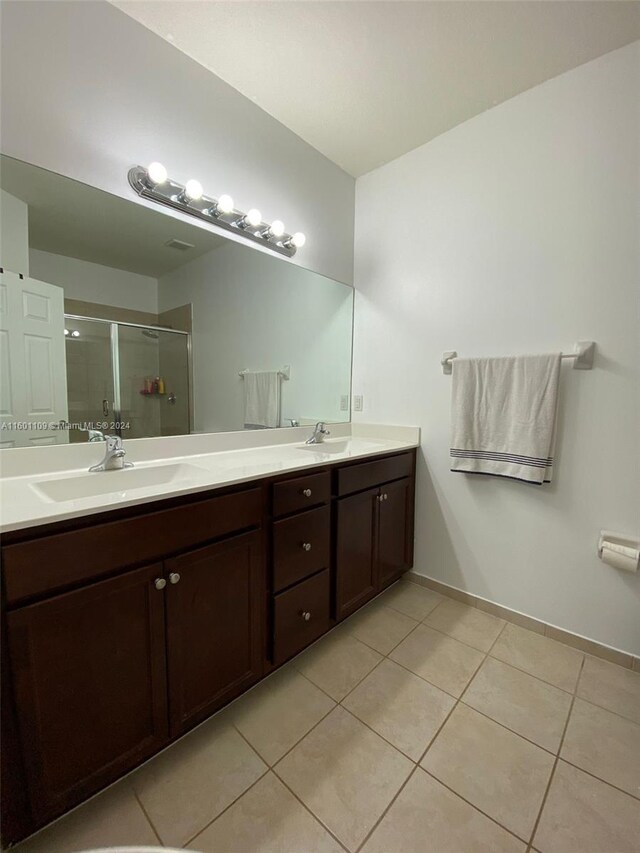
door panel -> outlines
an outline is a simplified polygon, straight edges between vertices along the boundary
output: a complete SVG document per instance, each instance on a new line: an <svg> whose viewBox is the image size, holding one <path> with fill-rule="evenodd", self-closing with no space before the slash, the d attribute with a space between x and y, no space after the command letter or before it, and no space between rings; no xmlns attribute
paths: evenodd
<svg viewBox="0 0 640 853"><path fill-rule="evenodd" d="M375 549L377 502L378 489L374 489L337 501L336 554L336 618L341 619L349 615L376 593Z"/></svg>
<svg viewBox="0 0 640 853"><path fill-rule="evenodd" d="M380 487L381 497L379 508L378 557L379 588L383 588L393 582L405 571L409 568L410 559L408 551L407 518L411 479L405 478Z"/></svg>
<svg viewBox="0 0 640 853"><path fill-rule="evenodd" d="M62 288L28 278L22 279L14 273L4 272L0 274L0 354L2 358L2 390L0 396L0 422L4 423L1 446L10 447L65 443L68 439L67 431L48 426L68 419L64 332L64 301ZM10 429L11 422L25 422L32 425L25 429Z"/></svg>
<svg viewBox="0 0 640 853"><path fill-rule="evenodd" d="M164 633L164 594L156 589L153 580L161 574L161 566L156 564L18 609L7 615L9 649L21 743L25 761L31 807L38 823L52 817L83 799L157 751L167 739L166 672Z"/></svg>
<svg viewBox="0 0 640 853"><path fill-rule="evenodd" d="M254 532L238 536L166 561L167 593L167 626L170 722L173 736L204 718L239 694L261 676L263 659L263 605L266 595L260 533ZM172 583L172 576L180 576L178 582Z"/></svg>

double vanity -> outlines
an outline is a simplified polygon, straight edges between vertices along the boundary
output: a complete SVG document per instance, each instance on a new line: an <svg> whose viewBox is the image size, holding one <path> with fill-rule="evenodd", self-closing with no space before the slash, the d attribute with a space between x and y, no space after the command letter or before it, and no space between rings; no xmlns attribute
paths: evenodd
<svg viewBox="0 0 640 853"><path fill-rule="evenodd" d="M332 429L335 435L319 444L304 444L310 430L294 429L263 433L147 439L124 444L133 467L117 471L88 472L101 456L100 443L8 452L0 485L3 511L2 574L3 606L3 843L15 842L126 773L249 688L378 594L412 565L417 429L344 425Z"/></svg>

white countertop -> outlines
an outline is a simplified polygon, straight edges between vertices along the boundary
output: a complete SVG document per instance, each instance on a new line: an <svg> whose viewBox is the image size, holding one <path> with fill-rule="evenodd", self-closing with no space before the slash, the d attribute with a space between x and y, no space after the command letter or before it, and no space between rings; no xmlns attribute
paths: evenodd
<svg viewBox="0 0 640 853"><path fill-rule="evenodd" d="M76 447L81 467L68 467L73 455L68 445L63 448L50 448L52 453L40 456L41 464L34 465L31 448L20 451L1 451L14 456L2 458L4 476L0 480L0 532L7 532L147 503L158 500L216 489L290 471L303 470L405 450L418 446L420 439L419 428L347 424L332 432L341 434L317 445L304 445L308 430L273 430L277 443L265 444L264 431L256 438L261 446L247 446L234 449L213 449L209 452L189 452L203 449L203 436L183 437L179 440L144 439L125 443L128 460L136 463L131 469L90 473L85 463L90 452L92 465L100 461L105 446L100 443ZM213 448L231 443L212 434L206 444ZM60 470L51 470L57 459L66 463ZM20 462L24 462L25 473L20 473ZM172 455L179 446L182 455ZM243 434L242 444L251 439ZM157 454L154 458L147 458L154 450ZM297 440L286 443L295 434Z"/></svg>

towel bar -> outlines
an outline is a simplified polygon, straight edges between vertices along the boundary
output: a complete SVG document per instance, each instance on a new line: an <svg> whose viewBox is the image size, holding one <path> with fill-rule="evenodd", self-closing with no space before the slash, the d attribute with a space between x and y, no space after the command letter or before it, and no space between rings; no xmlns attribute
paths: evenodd
<svg viewBox="0 0 640 853"><path fill-rule="evenodd" d="M284 380L290 380L290 365L286 365L278 371L279 376ZM240 370L238 375L242 378L248 373L250 372L248 369Z"/></svg>
<svg viewBox="0 0 640 853"><path fill-rule="evenodd" d="M596 343L592 341L580 341L575 344L573 353L561 353L561 359L574 359L573 369L592 370ZM457 351L445 351L442 355L441 363L442 369L444 374L451 374L452 370L452 360L459 356Z"/></svg>

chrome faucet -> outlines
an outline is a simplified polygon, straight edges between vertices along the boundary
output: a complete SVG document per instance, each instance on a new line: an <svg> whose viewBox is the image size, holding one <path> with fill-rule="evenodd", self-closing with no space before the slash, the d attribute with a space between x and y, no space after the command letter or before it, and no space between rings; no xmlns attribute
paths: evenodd
<svg viewBox="0 0 640 853"><path fill-rule="evenodd" d="M104 438L106 445L104 459L99 463L87 469L91 472L114 470L133 467L133 463L124 461L125 453L121 437L116 435L105 435Z"/></svg>
<svg viewBox="0 0 640 853"><path fill-rule="evenodd" d="M325 422L317 422L314 429L313 434L306 440L305 444L314 444L323 443L324 437L330 435L330 431L325 428Z"/></svg>

